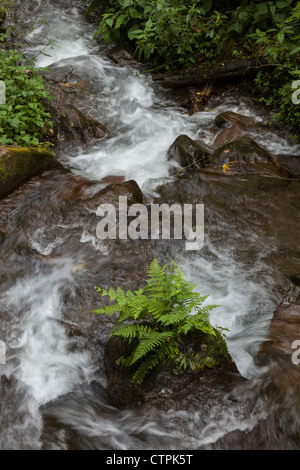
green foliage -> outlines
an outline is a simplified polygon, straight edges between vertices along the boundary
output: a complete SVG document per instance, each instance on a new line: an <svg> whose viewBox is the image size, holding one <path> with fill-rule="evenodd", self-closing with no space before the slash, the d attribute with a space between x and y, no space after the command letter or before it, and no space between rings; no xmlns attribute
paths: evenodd
<svg viewBox="0 0 300 470"><path fill-rule="evenodd" d="M255 80L261 95L260 101L265 103L277 111L273 119L279 119L282 123L299 127L300 123L300 109L299 104L292 103L292 83L296 80L300 79L299 61L300 57L300 2L298 2L289 14L281 14L276 18L277 22L275 26L264 31L258 29L248 36L255 40L255 44L259 47L262 54L270 63L275 65L274 69L270 72L259 72ZM277 2L283 8L287 8L287 4L292 2Z"/></svg>
<svg viewBox="0 0 300 470"><path fill-rule="evenodd" d="M273 109L275 112L272 117L274 121L279 121L284 124L293 126L299 129L300 125L300 104L293 103L291 98L294 90L291 85L295 80L300 79L300 74L294 73L294 71L278 65L273 72L259 72L256 77L255 81L261 96L259 100L263 102Z"/></svg>
<svg viewBox="0 0 300 470"><path fill-rule="evenodd" d="M256 81L263 94L261 99L279 111L283 123L299 125L299 106L293 104L291 99L292 93L291 86L293 81L299 79L300 35L300 3L293 0L271 0L264 2L257 0L247 0L226 2L219 0L107 0L96 35L101 34L103 39L108 42L127 42L134 47L137 58L154 64L152 71L161 69L170 70L184 68L196 62L202 65L209 65L226 60L255 56L263 56L268 63L275 64L275 73L260 73ZM97 1L93 0L91 7L95 8Z"/></svg>
<svg viewBox="0 0 300 470"><path fill-rule="evenodd" d="M101 295L109 297L111 304L107 306L94 311L94 313L103 314L109 317L119 314L111 333L114 337L121 337L130 347L130 354L120 357L118 361L119 365L136 369L131 382L140 384L148 373L159 364L168 363L177 373L189 367L194 370L205 367L212 367L218 363L213 357L181 352L181 344L185 336L196 331L210 337L215 337L218 332L209 323L209 313L217 305L202 305L208 296L202 296L194 291L194 286L185 281L181 270L174 261L161 267L155 258L150 265L145 286L138 290L124 292L120 287L116 289L111 288L107 291L97 288Z"/></svg>
<svg viewBox="0 0 300 470"><path fill-rule="evenodd" d="M13 5L13 0L0 0L0 23L6 20L6 15L9 10Z"/></svg>
<svg viewBox="0 0 300 470"><path fill-rule="evenodd" d="M20 46L15 44L14 41L10 41L12 30L10 29L5 33L0 34L0 80L4 80L6 87L6 104L0 104L0 143L4 145L16 144L37 147L43 140L45 136L45 126L52 127L51 117L46 108L48 102L50 101L51 97L45 90L43 78L38 73L38 69L31 62L28 64L19 50Z"/></svg>
<svg viewBox="0 0 300 470"><path fill-rule="evenodd" d="M126 38L135 44L138 59L153 60L158 63L162 62L166 69L174 68L195 62L193 55L199 51L208 59L212 59L219 47L219 31L222 27L222 23L227 17L216 11L212 11L210 17L203 26L201 19L212 7L212 1L195 2L174 0L109 0L109 5L104 14L96 34L101 34L103 39L108 42L120 41Z"/></svg>
<svg viewBox="0 0 300 470"><path fill-rule="evenodd" d="M129 40L135 47L138 59L150 60L168 70L183 67L195 62L195 55L203 63L210 63L218 59L222 50L223 41L230 40L234 43L233 56L240 54L247 54L254 49L257 53L262 51L266 56L270 55L274 60L274 55L285 55L285 41L294 41L297 28L299 12L298 3L293 10L295 1L291 0L261 2L256 0L239 2L239 4L207 0L197 1L183 0L108 0L106 9L103 14L96 35L101 34L103 39L108 42ZM91 6L95 7L95 0Z"/></svg>

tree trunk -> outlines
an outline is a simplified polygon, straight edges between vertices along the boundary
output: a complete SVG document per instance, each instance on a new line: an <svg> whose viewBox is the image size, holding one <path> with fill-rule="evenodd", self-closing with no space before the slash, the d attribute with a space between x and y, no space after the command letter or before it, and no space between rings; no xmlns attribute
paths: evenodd
<svg viewBox="0 0 300 470"><path fill-rule="evenodd" d="M205 67L195 66L185 70L181 71L168 72L164 74L153 75L153 80L160 82L165 88L177 88L197 86L201 86L206 83L211 82L216 82L248 78L256 75L257 72L262 69L267 70L273 66L269 64L261 57L250 57L252 58L242 59L214 65L206 68Z"/></svg>

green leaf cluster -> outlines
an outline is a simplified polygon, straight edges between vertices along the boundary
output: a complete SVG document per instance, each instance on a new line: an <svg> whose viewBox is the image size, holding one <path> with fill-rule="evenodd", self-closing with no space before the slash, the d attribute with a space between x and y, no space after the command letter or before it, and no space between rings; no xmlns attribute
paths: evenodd
<svg viewBox="0 0 300 470"><path fill-rule="evenodd" d="M10 29L5 33L0 34L0 80L4 80L6 87L6 104L0 104L0 144L7 145L11 145L15 144L35 147L40 145L45 138L46 129L52 128L51 116L47 109L47 105L52 98L45 89L44 81L38 70L32 62L27 63L20 50L20 45L17 46L13 41L9 41L13 30Z"/></svg>
<svg viewBox="0 0 300 470"><path fill-rule="evenodd" d="M231 40L234 46L232 51L233 56L255 52L261 52L274 58L274 48L275 42L278 55L280 45L290 44L294 41L297 30L299 7L293 0L262 2L258 0L242 1L237 4L233 1L229 2L205 0L194 1L188 0L108 0L106 9L102 15L99 27L95 34L100 34L106 42L129 40L134 46L138 59L150 60L168 70L187 66L195 62L195 57L200 58L202 63L210 63L219 59L224 41ZM280 54L285 54L284 47Z"/></svg>
<svg viewBox="0 0 300 470"><path fill-rule="evenodd" d="M194 286L184 280L182 270L173 260L161 267L155 258L148 268L148 275L145 286L135 291L124 292L121 288L105 290L96 287L101 296L109 296L110 304L93 312L112 318L117 317L110 335L122 338L130 347L130 354L120 357L118 361L119 365L135 369L132 379L133 383L141 384L146 376L153 368L164 363L169 364L176 373L189 367L194 370L205 367L212 367L218 363L211 357L183 352L181 346L183 338L190 333L197 332L210 337L215 337L217 332L209 322L209 313L216 305L203 305L208 296L202 296L194 291Z"/></svg>
<svg viewBox="0 0 300 470"><path fill-rule="evenodd" d="M299 79L300 37L300 2L293 0L269 0L265 2L258 0L229 1L193 0L107 0L106 7L102 15L99 27L95 34L99 34L107 42L127 42L133 46L137 59L153 63L152 71L181 69L189 66L196 62L205 66L224 61L252 56L263 56L269 64L275 65L275 72L265 73L263 69L257 80L258 84L264 83L259 89L262 93L262 99L277 109L284 124L299 126L299 106L293 104L291 99L292 93L291 86L293 81ZM93 0L92 5L96 7L97 1ZM271 87L266 90L268 81Z"/></svg>

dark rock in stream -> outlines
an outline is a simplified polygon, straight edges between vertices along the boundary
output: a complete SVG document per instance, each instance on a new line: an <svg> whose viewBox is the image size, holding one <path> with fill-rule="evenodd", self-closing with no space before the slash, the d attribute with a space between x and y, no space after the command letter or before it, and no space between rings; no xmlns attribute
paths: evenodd
<svg viewBox="0 0 300 470"><path fill-rule="evenodd" d="M236 126L232 127L221 132L228 132L229 141L220 147L216 149L211 158L211 166L221 166L225 165L234 166L236 164L244 165L244 169L239 167L237 172L245 172L253 170L253 166L259 165L260 170L266 169L270 172L276 173L277 172L282 176L300 176L300 157L292 155L275 155L271 154L249 137L244 135L242 130L242 137L234 139L235 135L239 136L239 130L236 134ZM225 137L225 133L221 136L218 135L215 141L215 144ZM233 168L232 174L234 174L234 170Z"/></svg>
<svg viewBox="0 0 300 470"><path fill-rule="evenodd" d="M46 170L55 168L62 169L62 165L56 160L53 153L46 149L31 148L8 146L0 146L0 199L5 197L31 178L36 175L40 174Z"/></svg>
<svg viewBox="0 0 300 470"><path fill-rule="evenodd" d="M180 135L174 142L170 147L168 151L168 160L173 160L180 164L182 167L186 167L190 165L196 166L199 168L206 166L210 159L210 155L207 149L203 148L198 142L193 140L186 135Z"/></svg>
<svg viewBox="0 0 300 470"><path fill-rule="evenodd" d="M273 159L275 164L278 169L288 172L290 176L296 177L300 176L300 156L292 155L277 155L273 157Z"/></svg>
<svg viewBox="0 0 300 470"><path fill-rule="evenodd" d="M224 145L218 148L214 153L211 160L212 164L218 166L223 165L232 161L235 161L253 164L259 164L272 165L273 161L271 155L264 149L249 137L242 137L234 141Z"/></svg>
<svg viewBox="0 0 300 470"><path fill-rule="evenodd" d="M166 411L170 409L184 410L193 409L210 406L207 400L208 392L212 401L218 400L231 390L236 384L244 381L229 354L225 342L217 331L217 341L211 336L199 333L185 336L183 347L200 354L211 355L219 364L212 368L205 368L196 372L188 370L181 374L175 374L170 368L162 366L150 372L141 385L136 385L131 382L133 371L116 365L116 360L121 356L128 354L127 345L119 338L112 337L106 345L104 356L104 367L108 382L107 391L110 401L116 408L123 408L142 407L143 413L147 410L157 409Z"/></svg>
<svg viewBox="0 0 300 470"><path fill-rule="evenodd" d="M49 108L54 127L48 130L49 137L58 149L66 151L75 148L82 147L87 148L102 139L108 136L109 132L104 126L89 114L84 105L84 98L89 90L89 83L79 79L74 82L74 80L72 68L68 67L44 75L44 78L50 82L45 85L47 90L53 97ZM73 82L68 82L71 78L73 78Z"/></svg>
<svg viewBox="0 0 300 470"><path fill-rule="evenodd" d="M248 409L260 401L265 404L265 417L256 424L253 428L246 431L236 430L229 433L215 443L214 448L221 449L260 450L299 450L300 442L299 432L300 426L299 417L300 405L300 296L298 300L288 303L282 303L275 312L270 327L268 335L261 345L255 359L257 364L261 367L263 372L259 379L250 381L244 389L244 394L247 399Z"/></svg>
<svg viewBox="0 0 300 470"><path fill-rule="evenodd" d="M107 129L94 119L86 115L81 111L70 105L56 107L51 106L51 114L54 125L54 141L58 147L62 147L66 149L73 147L94 145L97 141L102 139L108 135Z"/></svg>
<svg viewBox="0 0 300 470"><path fill-rule="evenodd" d="M233 112L227 111L216 116L215 120L215 124L219 127L223 126L225 124L232 125L236 124L243 127L252 127L256 124L256 120L254 118L237 113Z"/></svg>

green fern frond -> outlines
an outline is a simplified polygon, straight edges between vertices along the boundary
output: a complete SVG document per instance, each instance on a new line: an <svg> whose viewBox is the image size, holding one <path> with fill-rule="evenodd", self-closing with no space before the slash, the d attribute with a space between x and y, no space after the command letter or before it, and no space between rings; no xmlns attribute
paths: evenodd
<svg viewBox="0 0 300 470"><path fill-rule="evenodd" d="M184 356L179 356L179 346L182 342L182 336L194 331L198 331L210 335L215 335L215 331L209 322L209 313L216 305L202 305L206 300L208 296L202 296L194 290L195 286L185 280L181 269L173 260L161 267L155 258L148 268L148 276L145 286L138 290L124 292L121 288L105 290L97 288L102 297L107 295L114 304L95 310L95 313L103 314L109 317L116 314L119 314L110 335L124 339L129 344L131 349L127 357L123 356L117 361L119 365L136 368L132 381L140 384L149 371L163 362L172 363L177 356L182 358L184 367L196 367L197 355L193 360Z"/></svg>
<svg viewBox="0 0 300 470"><path fill-rule="evenodd" d="M173 337L173 333L171 331L163 332L152 331L140 337L140 342L136 348L134 352L132 362L131 360L131 365L138 361L151 351L159 346L164 342L169 340Z"/></svg>

